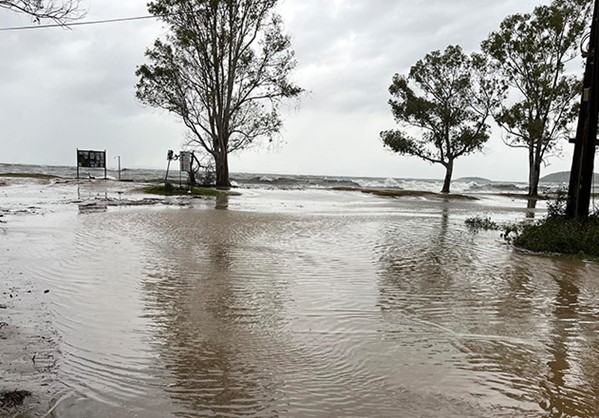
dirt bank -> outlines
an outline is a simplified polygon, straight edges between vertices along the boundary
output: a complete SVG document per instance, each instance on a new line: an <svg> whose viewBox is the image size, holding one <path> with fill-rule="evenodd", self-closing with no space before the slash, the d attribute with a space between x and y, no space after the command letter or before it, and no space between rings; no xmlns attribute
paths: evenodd
<svg viewBox="0 0 599 418"><path fill-rule="evenodd" d="M0 263L0 275L3 279L0 283L0 416L18 416L29 417L42 416L49 410L52 392L53 379L59 357L57 336L51 325L48 306L49 302L49 293L27 278L24 268L23 260L18 254L18 247L7 246L7 240L3 239L0 244L0 250L5 263Z"/></svg>

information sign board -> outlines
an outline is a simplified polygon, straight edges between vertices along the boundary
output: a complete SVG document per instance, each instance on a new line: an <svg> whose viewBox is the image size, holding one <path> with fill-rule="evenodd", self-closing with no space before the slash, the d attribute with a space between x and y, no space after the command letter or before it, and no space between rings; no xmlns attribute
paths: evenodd
<svg viewBox="0 0 599 418"><path fill-rule="evenodd" d="M106 179L106 151L84 150L77 149L77 178L79 178L79 168L103 168L105 172L104 176Z"/></svg>

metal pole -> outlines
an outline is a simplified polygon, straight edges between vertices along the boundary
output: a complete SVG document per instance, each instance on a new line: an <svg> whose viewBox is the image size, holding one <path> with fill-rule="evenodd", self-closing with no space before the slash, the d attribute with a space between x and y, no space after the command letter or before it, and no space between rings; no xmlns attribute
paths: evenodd
<svg viewBox="0 0 599 418"><path fill-rule="evenodd" d="M168 177L169 171L171 160L169 159L168 161L166 173L165 178L165 192L166 190L166 189L168 181Z"/></svg>
<svg viewBox="0 0 599 418"><path fill-rule="evenodd" d="M120 156L117 156L118 162L118 179L120 182L121 178L121 165Z"/></svg>
<svg viewBox="0 0 599 418"><path fill-rule="evenodd" d="M584 86L578 124L570 179L566 214L568 218L583 220L588 218L594 167L595 149L597 141L597 127L599 116L599 0L595 0L593 18L584 78Z"/></svg>

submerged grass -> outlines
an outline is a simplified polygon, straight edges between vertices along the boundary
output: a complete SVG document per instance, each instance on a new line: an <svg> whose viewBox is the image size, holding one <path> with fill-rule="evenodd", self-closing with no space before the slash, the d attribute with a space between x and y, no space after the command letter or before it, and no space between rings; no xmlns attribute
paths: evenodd
<svg viewBox="0 0 599 418"><path fill-rule="evenodd" d="M178 187L169 183L165 186L164 184L158 185L154 185L146 187L140 190L145 193L166 196L190 196L198 196L215 197L224 196L239 195L239 193L219 190L211 188L199 187L193 187L190 191L188 187Z"/></svg>
<svg viewBox="0 0 599 418"><path fill-rule="evenodd" d="M450 194L438 193L423 191L404 190L386 189L371 189L347 187L336 187L331 190L340 191L359 192L384 197L419 197L439 199L450 200L479 200L478 198L471 196L456 194Z"/></svg>
<svg viewBox="0 0 599 418"><path fill-rule="evenodd" d="M46 179L47 180L60 178L60 177L52 175L37 173L0 173L0 177L26 178L42 179Z"/></svg>

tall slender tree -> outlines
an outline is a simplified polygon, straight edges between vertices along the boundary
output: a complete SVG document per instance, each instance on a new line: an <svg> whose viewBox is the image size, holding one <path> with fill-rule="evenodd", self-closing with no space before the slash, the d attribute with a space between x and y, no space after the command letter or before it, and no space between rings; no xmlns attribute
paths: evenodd
<svg viewBox="0 0 599 418"><path fill-rule="evenodd" d="M296 64L289 37L283 33L281 18L273 12L278 0L157 0L149 3L149 11L163 20L171 29L163 40L158 40L146 53L149 63L138 67L137 97L145 104L163 108L177 115L188 128L194 143L204 149L215 159L217 187L230 187L228 157L229 153L240 150L262 138L273 138L281 129L280 105L284 99L298 97L303 90L290 80L290 74Z"/></svg>
<svg viewBox="0 0 599 418"><path fill-rule="evenodd" d="M590 10L591 0L554 0L548 5L537 6L530 14L516 14L509 16L502 22L498 31L492 33L482 44L482 50L488 57L496 77L505 80L510 88L510 92L494 112L495 119L505 132L504 141L508 146L527 149L528 153L529 173L529 196L537 196L542 162L560 150L560 143L572 135L573 122L577 115L578 98L581 92L581 80L579 76L568 72L567 64L578 57L582 34L590 25Z"/></svg>
<svg viewBox="0 0 599 418"><path fill-rule="evenodd" d="M454 167L454 162L458 158L481 150L489 137L489 127L487 123L492 108L498 105L503 90L501 82L487 79L485 71L486 65L484 58L478 54L466 55L459 46L448 46L444 52L438 51L431 52L412 66L408 76L396 74L389 89L392 98L389 102L394 117L402 129L383 131L380 135L385 146L400 154L416 156L430 163L443 165L446 171L442 192L449 193Z"/></svg>

